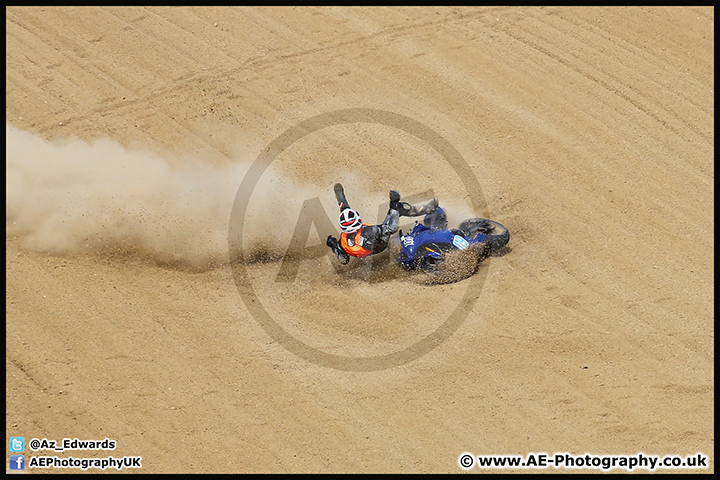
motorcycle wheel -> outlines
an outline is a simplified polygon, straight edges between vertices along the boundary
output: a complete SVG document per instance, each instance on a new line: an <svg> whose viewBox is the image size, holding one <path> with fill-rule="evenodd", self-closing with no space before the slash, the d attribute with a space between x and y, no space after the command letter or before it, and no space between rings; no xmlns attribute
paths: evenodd
<svg viewBox="0 0 720 480"><path fill-rule="evenodd" d="M510 234L507 228L496 221L482 218L472 218L462 222L458 228L465 236L474 238L479 232L487 236L487 241L492 251L496 251L501 249L507 245L510 239Z"/></svg>

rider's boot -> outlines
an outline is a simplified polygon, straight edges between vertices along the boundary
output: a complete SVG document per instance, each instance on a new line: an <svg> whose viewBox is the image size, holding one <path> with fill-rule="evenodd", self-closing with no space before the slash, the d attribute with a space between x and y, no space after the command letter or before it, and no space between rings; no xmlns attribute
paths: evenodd
<svg viewBox="0 0 720 480"><path fill-rule="evenodd" d="M437 197L434 197L429 203L417 209L417 215L424 215L434 213L438 206L438 202Z"/></svg>
<svg viewBox="0 0 720 480"><path fill-rule="evenodd" d="M401 216L417 216L429 214L435 212L438 206L438 201L436 196L427 204L420 207L414 206L406 202L400 202L400 193L392 189L390 192L390 209L398 211Z"/></svg>
<svg viewBox="0 0 720 480"><path fill-rule="evenodd" d="M400 206L400 196L399 192L395 190L391 190L389 196L390 201L389 206L390 209L399 211L401 207Z"/></svg>
<svg viewBox="0 0 720 480"><path fill-rule="evenodd" d="M438 201L435 196L428 204L419 207L411 205L406 202L400 202L401 207L403 207L399 209L401 215L406 216L420 216L430 214L435 212L438 207Z"/></svg>

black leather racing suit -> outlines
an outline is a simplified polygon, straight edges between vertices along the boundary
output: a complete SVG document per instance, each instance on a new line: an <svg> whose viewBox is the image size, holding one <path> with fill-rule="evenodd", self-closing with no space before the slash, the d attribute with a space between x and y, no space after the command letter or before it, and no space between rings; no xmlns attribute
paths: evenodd
<svg viewBox="0 0 720 480"><path fill-rule="evenodd" d="M387 248L389 239L399 229L399 216L419 216L434 212L438 204L436 197L428 205L417 207L405 202L400 202L400 194L392 189L390 193L390 206L384 221L379 225L363 225L360 230L361 244L363 248L374 254L380 253ZM341 264L348 264L351 254L343 248L341 242L331 235L327 239L327 246L331 248ZM350 207L344 194L343 186L338 183L334 188L336 198L341 212ZM350 234L354 239L357 234Z"/></svg>

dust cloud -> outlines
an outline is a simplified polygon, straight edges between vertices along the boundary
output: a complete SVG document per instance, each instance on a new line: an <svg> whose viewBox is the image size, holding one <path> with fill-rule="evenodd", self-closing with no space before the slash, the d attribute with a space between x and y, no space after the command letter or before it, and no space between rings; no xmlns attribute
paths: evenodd
<svg viewBox="0 0 720 480"><path fill-rule="evenodd" d="M127 149L113 140L103 139L89 143L73 138L54 143L6 124L6 235L20 237L25 247L31 250L61 255L84 253L130 254L162 263L204 270L227 262L228 221L236 191L250 162L228 163L222 166L209 165L199 160L171 161L148 151ZM270 238L269 232L254 232L259 236ZM264 205L274 205L267 198Z"/></svg>
<svg viewBox="0 0 720 480"><path fill-rule="evenodd" d="M127 255L181 268L204 270L228 263L228 227L235 195L251 160L232 162L219 166L205 163L200 159L165 158L153 152L129 149L114 140L100 139L90 143L74 138L53 142L6 124L6 236L19 238L26 249L58 255L93 253L108 255ZM330 221L335 225L337 210L331 183L327 185L300 184L270 165L254 189L248 206L243 240L248 247L272 258L282 257L298 220L304 201L318 197ZM353 207L368 214L366 220L372 222L380 205L387 202L387 192L378 192L357 175L346 173L337 177L346 187L346 193ZM307 246L325 242L312 228Z"/></svg>

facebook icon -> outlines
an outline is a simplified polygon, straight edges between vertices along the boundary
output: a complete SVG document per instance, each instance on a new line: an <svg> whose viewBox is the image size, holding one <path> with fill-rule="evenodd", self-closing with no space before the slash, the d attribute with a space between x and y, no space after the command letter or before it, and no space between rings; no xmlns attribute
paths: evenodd
<svg viewBox="0 0 720 480"><path fill-rule="evenodd" d="M24 460L24 455L10 455L10 465L9 465L11 470L23 470L24 468L25 458Z"/></svg>

